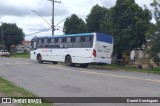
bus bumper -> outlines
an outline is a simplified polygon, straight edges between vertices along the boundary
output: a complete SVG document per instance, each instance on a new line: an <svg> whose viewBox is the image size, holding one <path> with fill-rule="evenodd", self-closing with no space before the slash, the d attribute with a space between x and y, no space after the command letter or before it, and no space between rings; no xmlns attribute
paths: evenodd
<svg viewBox="0 0 160 106"><path fill-rule="evenodd" d="M108 63L106 64L111 64L111 59L106 59L108 58L103 59L99 58L94 58L93 61L93 63L99 63L97 64L102 63L106 63L104 64Z"/></svg>

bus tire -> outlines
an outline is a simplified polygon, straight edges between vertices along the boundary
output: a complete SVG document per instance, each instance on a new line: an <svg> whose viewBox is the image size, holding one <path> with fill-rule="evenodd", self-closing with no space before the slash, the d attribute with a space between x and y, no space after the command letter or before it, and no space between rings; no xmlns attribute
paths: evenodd
<svg viewBox="0 0 160 106"><path fill-rule="evenodd" d="M89 64L85 63L86 64L80 64L80 67L83 68L87 68Z"/></svg>
<svg viewBox="0 0 160 106"><path fill-rule="evenodd" d="M66 56L65 61L66 65L69 66L73 66L72 60L71 56L67 55L69 56Z"/></svg>
<svg viewBox="0 0 160 106"><path fill-rule="evenodd" d="M41 56L40 53L37 57L38 63L43 63L43 61Z"/></svg>

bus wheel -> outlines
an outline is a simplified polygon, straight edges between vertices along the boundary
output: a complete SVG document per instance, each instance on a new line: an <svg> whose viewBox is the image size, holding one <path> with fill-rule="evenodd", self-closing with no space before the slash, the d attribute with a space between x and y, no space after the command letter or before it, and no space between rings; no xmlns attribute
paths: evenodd
<svg viewBox="0 0 160 106"><path fill-rule="evenodd" d="M65 62L67 66L72 66L73 64L72 65L72 60L71 56L67 56L65 59Z"/></svg>
<svg viewBox="0 0 160 106"><path fill-rule="evenodd" d="M38 55L37 59L38 61L38 63L43 63L41 55Z"/></svg>
<svg viewBox="0 0 160 106"><path fill-rule="evenodd" d="M87 64L80 64L80 67L83 68L87 68L89 64L85 63Z"/></svg>

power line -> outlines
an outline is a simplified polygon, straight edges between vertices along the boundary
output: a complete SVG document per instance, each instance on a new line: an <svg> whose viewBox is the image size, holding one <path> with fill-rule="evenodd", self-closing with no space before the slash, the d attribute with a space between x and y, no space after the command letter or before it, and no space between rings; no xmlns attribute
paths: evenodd
<svg viewBox="0 0 160 106"><path fill-rule="evenodd" d="M33 35L39 33L40 33L51 30L51 28L45 28L47 29L43 29L39 31L29 34L25 35L25 37L28 36Z"/></svg>
<svg viewBox="0 0 160 106"><path fill-rule="evenodd" d="M34 32L35 33L28 34L24 36L30 36L30 35L33 35L38 33L41 33L45 31L48 31L51 30L51 28L43 29L37 32ZM60 26L58 26L60 23L62 23L64 20L66 20L67 18L65 18L55 25L54 27L57 27L57 26L60 27ZM54 28L54 31L56 30L55 28ZM61 27L62 28L62 27ZM57 30L58 30L58 29Z"/></svg>
<svg viewBox="0 0 160 106"><path fill-rule="evenodd" d="M37 14L39 16L50 26L52 26L49 22L38 13L37 12L33 10L33 12Z"/></svg>
<svg viewBox="0 0 160 106"><path fill-rule="evenodd" d="M59 23L54 26L55 27L67 19L69 17L65 18L59 22Z"/></svg>

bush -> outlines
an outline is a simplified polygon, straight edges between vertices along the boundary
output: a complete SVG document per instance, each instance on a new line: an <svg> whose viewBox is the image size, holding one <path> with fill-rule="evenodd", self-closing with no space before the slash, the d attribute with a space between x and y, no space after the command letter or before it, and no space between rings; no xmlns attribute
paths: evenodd
<svg viewBox="0 0 160 106"><path fill-rule="evenodd" d="M156 65L160 66L160 56L157 54L153 56L153 60Z"/></svg>

